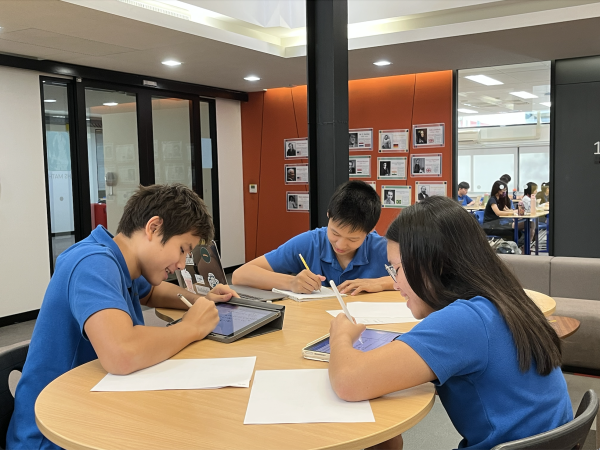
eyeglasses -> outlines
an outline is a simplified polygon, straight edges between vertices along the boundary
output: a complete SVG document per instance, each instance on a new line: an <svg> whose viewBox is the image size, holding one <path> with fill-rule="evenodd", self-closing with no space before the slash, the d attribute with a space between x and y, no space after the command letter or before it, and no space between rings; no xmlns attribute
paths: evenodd
<svg viewBox="0 0 600 450"><path fill-rule="evenodd" d="M385 267L389 275L390 275L394 282L395 284L397 281L397 273L393 266L385 264Z"/></svg>

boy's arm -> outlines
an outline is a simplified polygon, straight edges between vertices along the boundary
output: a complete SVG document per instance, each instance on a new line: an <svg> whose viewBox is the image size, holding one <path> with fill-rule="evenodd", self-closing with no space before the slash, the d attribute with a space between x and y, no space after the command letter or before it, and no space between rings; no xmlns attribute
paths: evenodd
<svg viewBox="0 0 600 450"><path fill-rule="evenodd" d="M202 296L195 294L174 284L163 281L160 285L152 287L148 295L140 299L140 304L153 308L188 309L176 294L181 294L193 304ZM214 302L222 302L230 300L233 297L240 297L236 292L227 286L222 285L218 285L204 297Z"/></svg>
<svg viewBox="0 0 600 450"><path fill-rule="evenodd" d="M272 268L264 255L247 263L235 270L232 276L232 280L233 284L244 285L260 289L270 290L274 288L292 291L298 293L310 293L321 288L321 283L325 278L319 275L314 274L307 270L303 270L295 276L274 272Z"/></svg>
<svg viewBox="0 0 600 450"><path fill-rule="evenodd" d="M372 293L387 290L394 290L393 285L393 281L389 275L384 277L371 279L364 279L346 280L338 287L340 292L352 295L355 295L361 292L368 292Z"/></svg>
<svg viewBox="0 0 600 450"><path fill-rule="evenodd" d="M203 338L217 326L219 319L218 312L214 303L200 296L186 313L180 323L166 328L139 326L134 326L130 317L126 312L118 309L103 309L90 316L84 324L84 330L96 353L100 362L106 371L113 374L124 375L156 364L169 358L191 343Z"/></svg>

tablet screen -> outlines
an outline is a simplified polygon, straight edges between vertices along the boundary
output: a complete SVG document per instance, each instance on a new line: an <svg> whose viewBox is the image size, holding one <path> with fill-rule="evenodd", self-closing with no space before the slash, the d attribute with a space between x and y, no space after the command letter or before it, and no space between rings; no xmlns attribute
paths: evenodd
<svg viewBox="0 0 600 450"><path fill-rule="evenodd" d="M354 343L353 347L364 352L380 347L392 341L403 333L371 329L366 329L361 336L363 343L361 344L358 340ZM304 350L309 351L325 353L330 354L329 337L308 347Z"/></svg>
<svg viewBox="0 0 600 450"><path fill-rule="evenodd" d="M226 303L215 303L219 314L220 320L218 324L212 333L228 336L236 333L242 329L255 323L261 320L278 314L277 312Z"/></svg>

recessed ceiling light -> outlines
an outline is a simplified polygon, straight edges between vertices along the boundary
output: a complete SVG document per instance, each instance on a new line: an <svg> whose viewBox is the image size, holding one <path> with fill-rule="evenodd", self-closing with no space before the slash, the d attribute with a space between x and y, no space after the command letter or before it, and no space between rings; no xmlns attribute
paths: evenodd
<svg viewBox="0 0 600 450"><path fill-rule="evenodd" d="M389 61L385 60L381 60L376 62L375 62L372 64L379 66L385 66L393 64Z"/></svg>
<svg viewBox="0 0 600 450"><path fill-rule="evenodd" d="M172 66L177 66L182 64L181 62L173 60L166 60L162 62L163 65Z"/></svg>
<svg viewBox="0 0 600 450"><path fill-rule="evenodd" d="M538 96L528 92L524 91L518 91L516 92L510 92L510 94L524 99L537 98L538 98Z"/></svg>
<svg viewBox="0 0 600 450"><path fill-rule="evenodd" d="M103 103L104 106L116 106L119 104L115 102L106 102L108 103Z"/></svg>
<svg viewBox="0 0 600 450"><path fill-rule="evenodd" d="M458 111L458 112L470 114L478 113L477 111L463 108L460 108L456 110Z"/></svg>
<svg viewBox="0 0 600 450"><path fill-rule="evenodd" d="M487 76L483 75L472 75L470 76L466 76L465 78L478 83L483 84L487 86L496 85L500 85L505 84L502 82Z"/></svg>
<svg viewBox="0 0 600 450"><path fill-rule="evenodd" d="M52 99L45 99L44 102L49 103L54 103L58 100Z"/></svg>
<svg viewBox="0 0 600 450"><path fill-rule="evenodd" d="M257 76L251 75L243 78L245 79L243 80L250 81L259 81L261 78Z"/></svg>
<svg viewBox="0 0 600 450"><path fill-rule="evenodd" d="M551 102L541 102L540 105L547 106L547 107L551 107Z"/></svg>

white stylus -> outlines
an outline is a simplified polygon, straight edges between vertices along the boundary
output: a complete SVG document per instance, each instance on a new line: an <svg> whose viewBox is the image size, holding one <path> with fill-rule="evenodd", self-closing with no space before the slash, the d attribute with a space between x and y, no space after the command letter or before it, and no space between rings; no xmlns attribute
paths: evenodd
<svg viewBox="0 0 600 450"><path fill-rule="evenodd" d="M355 324L357 323L350 313L338 290L334 281L330 279L330 285L336 296L346 316L351 322ZM360 336L358 339L361 344L363 344L362 338Z"/></svg>

